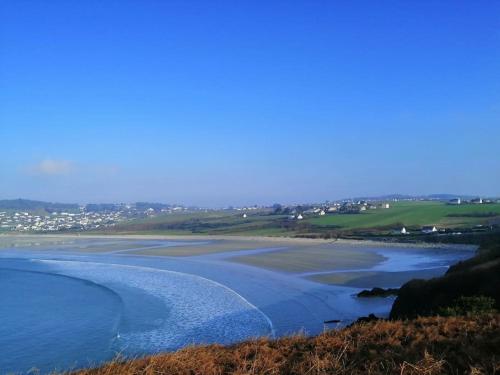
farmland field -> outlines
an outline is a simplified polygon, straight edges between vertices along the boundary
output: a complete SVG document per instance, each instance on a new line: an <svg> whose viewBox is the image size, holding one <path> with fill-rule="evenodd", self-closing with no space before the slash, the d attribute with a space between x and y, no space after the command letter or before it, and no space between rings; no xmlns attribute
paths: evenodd
<svg viewBox="0 0 500 375"><path fill-rule="evenodd" d="M490 218L488 214L500 216L500 204L462 205L457 206L449 205L439 202L421 201L423 202L394 202L389 209L384 209L368 210L359 214L338 214L312 218L308 220L309 223L320 226L335 226L346 229L369 228L399 225L404 225L409 227L427 225L435 225L445 227L461 227L487 223Z"/></svg>

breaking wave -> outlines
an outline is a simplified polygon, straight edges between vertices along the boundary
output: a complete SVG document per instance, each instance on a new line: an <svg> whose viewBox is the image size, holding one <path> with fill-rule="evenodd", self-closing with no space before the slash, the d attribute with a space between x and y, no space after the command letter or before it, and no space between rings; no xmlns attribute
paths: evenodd
<svg viewBox="0 0 500 375"><path fill-rule="evenodd" d="M104 286L119 294L124 306L113 349L126 355L135 355L177 349L190 344L211 343L227 344L258 336L274 336L272 321L259 309L233 290L221 284L199 276L183 273L146 267L114 264L60 260L43 260L37 259L33 261L47 264L52 271L64 275L85 279Z"/></svg>

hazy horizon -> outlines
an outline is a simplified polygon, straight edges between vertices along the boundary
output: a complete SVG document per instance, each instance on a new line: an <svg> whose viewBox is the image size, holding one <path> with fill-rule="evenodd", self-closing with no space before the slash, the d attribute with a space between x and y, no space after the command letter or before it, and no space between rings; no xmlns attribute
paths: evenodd
<svg viewBox="0 0 500 375"><path fill-rule="evenodd" d="M235 207L235 208L259 206L260 207L268 207L275 204L288 205L318 204L326 202L346 201L353 199L371 199L390 200L389 197L396 196L401 196L401 199L410 198L426 198L435 199L434 196L445 196L462 197L462 199L475 198L488 198L497 199L499 196L483 196L476 194L467 194L459 195L451 193L443 193L419 195L413 195L394 193L395 194L369 195L344 197L332 199L328 199L321 201L290 201L256 202L238 205L229 203L225 205L199 205L190 203L182 202L156 201L133 200L125 201L96 201L60 200L45 201L48 203L75 204L83 205L90 204L132 204L141 202L142 203L152 203L172 205L181 205L187 207L194 207L212 209ZM44 201L39 199L22 197L8 198L0 197L0 201L5 200L17 200Z"/></svg>
<svg viewBox="0 0 500 375"><path fill-rule="evenodd" d="M423 195L445 192L461 195L500 196L500 172L500 51L499 2L368 2L216 2L97 1L69 2L55 0L43 2L5 1L0 4L0 135L3 144L0 162L0 199L21 198L62 202L119 202L150 201L212 207L258 204L314 202L360 196L394 194Z"/></svg>

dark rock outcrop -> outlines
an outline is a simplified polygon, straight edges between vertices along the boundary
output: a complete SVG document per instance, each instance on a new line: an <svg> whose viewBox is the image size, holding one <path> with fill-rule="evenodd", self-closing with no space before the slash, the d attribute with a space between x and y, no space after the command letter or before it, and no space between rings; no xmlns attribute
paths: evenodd
<svg viewBox="0 0 500 375"><path fill-rule="evenodd" d="M385 289L377 287L375 287L370 290L364 290L358 293L357 297L367 298L365 297L386 297L394 295L398 295L399 289L395 288L391 288Z"/></svg>

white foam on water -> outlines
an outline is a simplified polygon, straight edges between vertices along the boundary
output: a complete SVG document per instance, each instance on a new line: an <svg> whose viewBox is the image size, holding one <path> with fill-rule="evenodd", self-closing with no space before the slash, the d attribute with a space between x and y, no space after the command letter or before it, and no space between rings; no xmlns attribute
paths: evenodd
<svg viewBox="0 0 500 375"><path fill-rule="evenodd" d="M141 290L151 296L161 299L166 306L164 315L160 321L154 321L154 327L146 330L132 330L126 333L120 332L117 335L118 350L126 354L135 354L157 352L163 350L171 350L195 343L215 343L227 344L254 337L275 335L271 320L259 309L233 290L217 282L195 275L146 267L115 264L58 260L48 260L36 259L35 261L49 265L54 271L66 275L89 280L120 292L116 285L121 285ZM135 301L128 301L127 306L132 309ZM120 296L126 301L128 297L125 293Z"/></svg>

